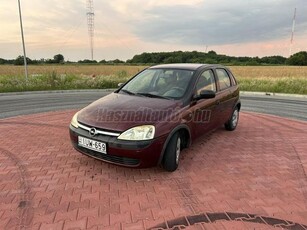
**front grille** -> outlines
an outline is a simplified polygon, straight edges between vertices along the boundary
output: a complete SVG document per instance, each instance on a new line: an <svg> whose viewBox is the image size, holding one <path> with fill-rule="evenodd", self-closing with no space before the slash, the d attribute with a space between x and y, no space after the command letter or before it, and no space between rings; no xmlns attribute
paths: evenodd
<svg viewBox="0 0 307 230"><path fill-rule="evenodd" d="M106 130L103 130L95 128L95 133L94 135L98 134L99 135L112 136L116 137L120 136L120 133ZM93 130L94 128L95 127L90 127L81 123L79 123L79 128L81 128L82 129L90 132L92 128Z"/></svg>
<svg viewBox="0 0 307 230"><path fill-rule="evenodd" d="M140 160L131 158L123 157L112 155L105 154L97 152L78 146L79 149L81 149L81 151L87 155L88 155L101 160L117 164L128 166L137 166L140 164Z"/></svg>

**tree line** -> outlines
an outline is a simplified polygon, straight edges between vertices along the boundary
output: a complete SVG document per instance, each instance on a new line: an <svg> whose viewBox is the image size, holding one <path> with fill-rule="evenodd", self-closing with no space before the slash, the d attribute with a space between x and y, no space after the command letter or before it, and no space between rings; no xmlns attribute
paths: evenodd
<svg viewBox="0 0 307 230"><path fill-rule="evenodd" d="M53 59L47 59L33 60L27 57L26 58L27 64L34 64L32 65L39 64L60 64L65 62L64 56L61 54L56 54L58 55L54 55ZM20 65L24 65L24 56L19 55L16 59L6 59L0 58L0 64L7 64Z"/></svg>
<svg viewBox="0 0 307 230"><path fill-rule="evenodd" d="M177 51L175 52L169 52L147 53L143 53L135 56L131 59L126 61L129 63L157 64L164 63L199 63L216 64L216 63L228 65L307 65L307 51L302 51L292 55L288 58L281 56L268 56L260 58L258 57L237 57L218 54L214 51L210 51L206 53L194 51L190 52Z"/></svg>
<svg viewBox="0 0 307 230"><path fill-rule="evenodd" d="M27 57L27 64L58 64L69 63L92 64L141 64L148 65L157 64L180 63L200 63L215 64L217 63L227 65L292 65L307 66L307 51L301 51L292 55L288 58L281 56L268 56L260 58L258 57L237 57L218 54L214 51L210 51L207 53L195 51L187 52L179 51L173 52L166 52L144 53L136 55L131 59L127 60L126 62L118 59L112 60L103 60L99 61L86 59L76 62L66 61L62 54L58 54L53 57L53 59L48 59L32 60ZM18 56L16 59L8 60L0 58L0 64L24 65L24 60L23 56Z"/></svg>
<svg viewBox="0 0 307 230"><path fill-rule="evenodd" d="M124 64L125 62L118 59L106 61L107 60L103 60L99 61L86 59L77 61L78 62L66 61L63 55L62 54L58 54L54 56L53 59L40 59L38 60L34 59L26 58L27 64L31 65L44 64L62 64L67 63L67 64L71 63L90 64ZM17 65L24 65L24 56L20 55L15 59L6 59L0 58L0 65L6 64Z"/></svg>

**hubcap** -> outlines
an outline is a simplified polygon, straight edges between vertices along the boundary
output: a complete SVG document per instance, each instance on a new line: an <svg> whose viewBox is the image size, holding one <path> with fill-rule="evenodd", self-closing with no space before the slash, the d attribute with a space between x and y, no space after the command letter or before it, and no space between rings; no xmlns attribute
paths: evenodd
<svg viewBox="0 0 307 230"><path fill-rule="evenodd" d="M238 122L238 115L239 113L237 109L233 112L232 121L233 128L234 126L235 128Z"/></svg>
<svg viewBox="0 0 307 230"><path fill-rule="evenodd" d="M181 139L180 138L177 139L176 152L176 163L178 166L180 153Z"/></svg>

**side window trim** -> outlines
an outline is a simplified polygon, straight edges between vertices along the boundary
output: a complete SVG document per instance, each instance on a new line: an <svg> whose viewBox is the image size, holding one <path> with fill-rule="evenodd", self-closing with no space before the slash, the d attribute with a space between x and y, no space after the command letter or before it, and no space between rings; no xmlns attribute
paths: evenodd
<svg viewBox="0 0 307 230"><path fill-rule="evenodd" d="M237 85L237 82L235 78L231 72L230 70L226 69L227 72L230 77L231 81L231 86L233 86Z"/></svg>

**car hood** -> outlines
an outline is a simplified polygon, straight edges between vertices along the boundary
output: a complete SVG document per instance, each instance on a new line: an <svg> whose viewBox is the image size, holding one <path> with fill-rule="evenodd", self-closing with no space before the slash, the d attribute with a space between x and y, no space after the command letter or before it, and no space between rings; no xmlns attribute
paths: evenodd
<svg viewBox="0 0 307 230"><path fill-rule="evenodd" d="M176 115L183 104L179 101L162 99L137 96L115 93L110 94L94 102L80 111L78 115L78 121L81 123L90 127L96 127L105 130L122 132L130 128L141 125L153 125L159 122L165 121Z"/></svg>

